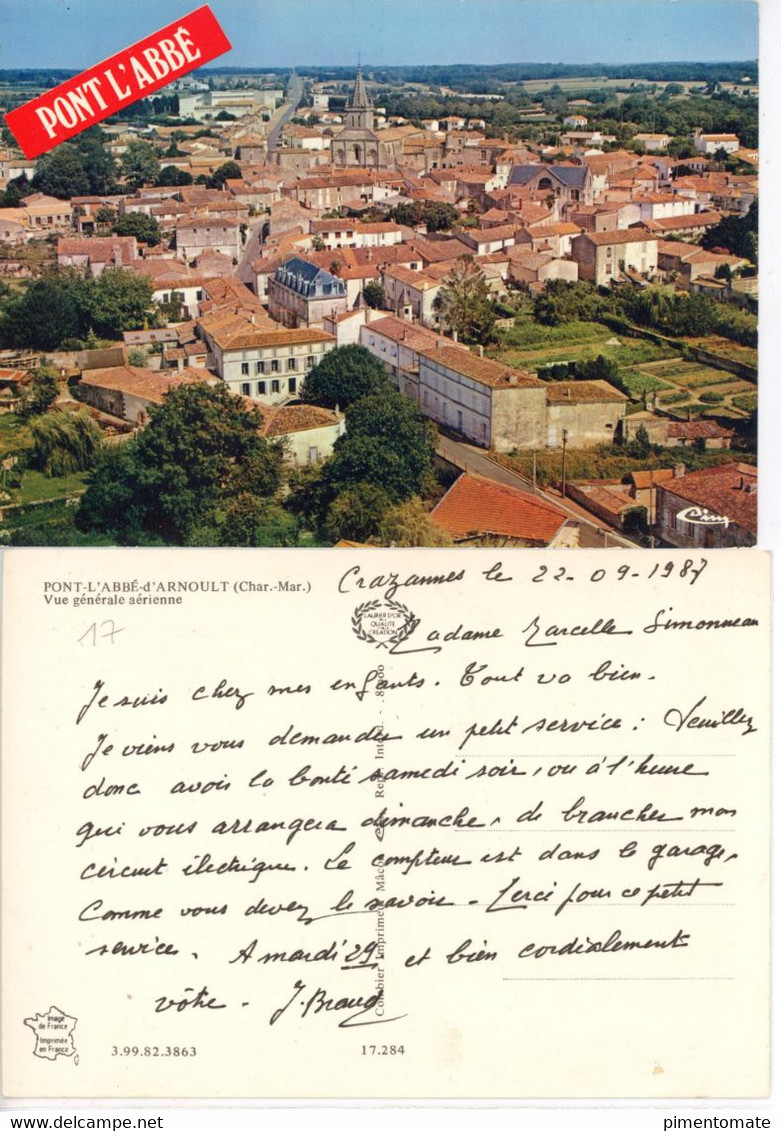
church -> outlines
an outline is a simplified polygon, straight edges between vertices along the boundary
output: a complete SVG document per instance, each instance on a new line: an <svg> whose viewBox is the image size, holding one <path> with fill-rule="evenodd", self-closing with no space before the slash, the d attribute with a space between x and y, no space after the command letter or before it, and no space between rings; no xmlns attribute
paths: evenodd
<svg viewBox="0 0 781 1131"><path fill-rule="evenodd" d="M333 137L331 144L332 160L333 165L340 168L357 168L368 169L380 167L380 140L373 129L374 121L373 106L366 92L360 66L356 78L353 92L345 113L346 123L345 127Z"/></svg>

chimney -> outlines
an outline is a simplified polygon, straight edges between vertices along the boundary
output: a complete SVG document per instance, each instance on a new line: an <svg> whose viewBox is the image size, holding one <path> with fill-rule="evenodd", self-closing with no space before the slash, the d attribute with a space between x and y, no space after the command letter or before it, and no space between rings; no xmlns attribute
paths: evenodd
<svg viewBox="0 0 781 1131"><path fill-rule="evenodd" d="M571 388L567 385L564 390L566 399L570 399L571 397Z"/></svg>
<svg viewBox="0 0 781 1131"><path fill-rule="evenodd" d="M436 349L440 349L445 347L446 343L444 339L438 338L436 344Z"/></svg>
<svg viewBox="0 0 781 1131"><path fill-rule="evenodd" d="M477 349L477 353L480 358L483 358L484 354L484 349L482 345L478 344L476 348Z"/></svg>
<svg viewBox="0 0 781 1131"><path fill-rule="evenodd" d="M458 341L458 331L454 329L452 332L452 337L453 341L457 343Z"/></svg>
<svg viewBox="0 0 781 1131"><path fill-rule="evenodd" d="M686 466L682 463L676 463L674 466L674 478L677 479L685 476L686 472Z"/></svg>

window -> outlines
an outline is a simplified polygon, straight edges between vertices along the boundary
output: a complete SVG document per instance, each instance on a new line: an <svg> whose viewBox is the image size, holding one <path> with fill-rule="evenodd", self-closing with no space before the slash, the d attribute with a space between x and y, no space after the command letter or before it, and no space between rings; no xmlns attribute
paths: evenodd
<svg viewBox="0 0 781 1131"><path fill-rule="evenodd" d="M257 381L257 395L266 395L266 381Z"/></svg>
<svg viewBox="0 0 781 1131"><path fill-rule="evenodd" d="M310 446L308 452L308 459L310 463L316 462L318 458L318 448L315 446Z"/></svg>
<svg viewBox="0 0 781 1131"><path fill-rule="evenodd" d="M242 394L246 396L250 396L251 389L250 387L250 383L246 382L241 385Z"/></svg>
<svg viewBox="0 0 781 1131"><path fill-rule="evenodd" d="M288 371L295 371L297 368L297 360L294 356L287 359L287 367Z"/></svg>
<svg viewBox="0 0 781 1131"><path fill-rule="evenodd" d="M288 393L295 393L297 388L297 379L294 377L288 379Z"/></svg>
<svg viewBox="0 0 781 1131"><path fill-rule="evenodd" d="M271 385L271 393L280 393L280 380L272 380Z"/></svg>
<svg viewBox="0 0 781 1131"><path fill-rule="evenodd" d="M249 362L241 362L241 375L249 375Z"/></svg>
<svg viewBox="0 0 781 1131"><path fill-rule="evenodd" d="M261 374L265 372L265 365L264 361L257 361L256 364L256 373Z"/></svg>
<svg viewBox="0 0 781 1131"><path fill-rule="evenodd" d="M315 363L315 357L309 354L306 358L306 368L309 369L313 368Z"/></svg>
<svg viewBox="0 0 781 1131"><path fill-rule="evenodd" d="M271 372L279 372L280 365L278 359L273 359L271 362Z"/></svg>

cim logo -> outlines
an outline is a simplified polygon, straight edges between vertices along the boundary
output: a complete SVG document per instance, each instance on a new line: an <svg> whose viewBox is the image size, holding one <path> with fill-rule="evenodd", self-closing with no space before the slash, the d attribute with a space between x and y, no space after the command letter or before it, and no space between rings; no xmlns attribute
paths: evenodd
<svg viewBox="0 0 781 1131"><path fill-rule="evenodd" d="M722 526L726 529L729 525L729 517L717 515L700 506L690 506L678 512L676 518L696 525L711 526Z"/></svg>

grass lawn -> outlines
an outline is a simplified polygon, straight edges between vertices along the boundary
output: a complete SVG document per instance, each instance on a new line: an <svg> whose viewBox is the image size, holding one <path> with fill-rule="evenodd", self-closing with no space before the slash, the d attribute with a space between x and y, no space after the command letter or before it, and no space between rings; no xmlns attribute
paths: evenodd
<svg viewBox="0 0 781 1131"><path fill-rule="evenodd" d="M616 335L601 323L573 321L550 327L530 322L517 323L503 334L501 347L489 351L491 357L507 365L534 370L550 364L594 359L601 354L623 366L636 365L674 356L672 349L649 341ZM609 346L608 342L618 343Z"/></svg>
<svg viewBox="0 0 781 1131"><path fill-rule="evenodd" d="M48 477L37 471L28 470L23 473L21 487L8 489L13 504L24 504L55 499L71 494L85 491L90 476L88 472L81 472L62 477Z"/></svg>
<svg viewBox="0 0 781 1131"><path fill-rule="evenodd" d="M27 446L30 441L30 435L28 427L23 423L15 413L7 412L0 414L0 458L16 452Z"/></svg>

